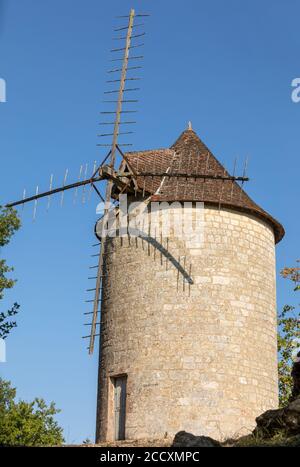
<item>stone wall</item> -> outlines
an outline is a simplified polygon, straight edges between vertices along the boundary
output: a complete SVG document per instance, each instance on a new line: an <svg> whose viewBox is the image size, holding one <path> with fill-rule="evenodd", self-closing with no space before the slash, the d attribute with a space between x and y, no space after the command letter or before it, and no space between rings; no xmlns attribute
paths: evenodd
<svg viewBox="0 0 300 467"><path fill-rule="evenodd" d="M191 238L179 239L172 235L160 243L181 265L192 278L194 284L189 284L173 262L144 239L111 239L107 245L105 259L104 299L102 314L98 408L97 421L97 441L114 439L113 395L111 376L127 374L126 438L133 439L171 436L182 430L219 439L247 432L254 427L255 417L267 409L276 408L278 403L277 384L275 261L274 235L271 227L263 221L249 215L223 208L205 206L203 243L191 242Z"/></svg>

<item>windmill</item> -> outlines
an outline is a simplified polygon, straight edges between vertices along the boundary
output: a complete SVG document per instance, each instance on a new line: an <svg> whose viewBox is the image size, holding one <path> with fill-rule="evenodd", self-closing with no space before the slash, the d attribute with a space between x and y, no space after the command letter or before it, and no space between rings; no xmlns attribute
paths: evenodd
<svg viewBox="0 0 300 467"><path fill-rule="evenodd" d="M129 117L137 111L128 106L139 101L131 95L140 89L133 84L140 80L140 76L133 76L134 73L142 68L140 64L143 56L135 52L144 45L141 40L145 36L143 18L150 16L146 14L136 14L134 9L131 9L129 15L117 17L127 21L127 25L122 25L114 29L117 35L114 39L121 45L111 50L113 57L111 61L114 67L108 71L110 78L106 82L111 86L117 86L117 89L110 89L104 92L105 97L104 104L113 104L114 108L110 110L105 110L101 112L103 119L99 124L101 128L108 128L97 135L108 142L100 143L96 146L109 149L100 165L95 165L91 177L87 177L87 166L80 168L79 180L67 185L68 169L65 173L62 186L53 189L53 175L51 175L49 190L44 192L39 192L38 186L34 195L27 197L24 189L22 199L8 204L7 207L18 207L30 202L34 203L33 217L35 218L38 200L42 198L48 198L47 210L49 208L51 196L61 193L61 204L63 203L65 191L74 190L75 200L81 186L84 190L88 185L96 192L104 206L102 218L103 232L109 216L112 197L117 207L120 194L128 194L145 196L146 180L155 178L160 180L159 186L154 196L158 194L165 182L171 179L179 180L200 179L204 181L212 179L225 182L239 182L243 183L249 180L246 174L246 165L242 177L235 176L235 168L232 176L225 171L220 175L208 173L207 170L202 171L196 170L192 172L180 171L172 171L172 164L165 170L157 170L155 166L150 170L140 171L132 165L123 148L132 145L126 142L120 142L119 138L133 133L130 128L137 122ZM103 264L104 258L104 252L103 241L100 241L100 251L94 256L98 258L98 264L91 267L97 270L97 274L92 278L96 280L95 288L88 290L94 292L94 299L88 301L93 303L93 310L84 314L91 315L90 334L84 337L89 339L88 352L93 355L97 333L98 319L102 300L101 295L102 281L104 274ZM189 281L188 276L180 264L174 260L175 268ZM100 182L105 184L103 197L99 186ZM117 157L122 160L122 164L117 168ZM151 202L152 196L146 196L146 203ZM220 205L222 201L222 190L220 190ZM209 153L206 161L209 162ZM139 183L142 178L143 183Z"/></svg>
<svg viewBox="0 0 300 467"><path fill-rule="evenodd" d="M33 215L35 219L39 199L48 197L48 210L52 195L59 194L63 205L65 191L74 189L74 201L81 187L84 202L93 189L104 206L101 219L97 222L96 231L100 247L96 264L91 267L95 272L95 287L88 290L94 293L92 311L83 314L91 316L88 348L89 354L93 354L96 338L101 332L99 360L96 440L133 439L142 433L149 438L179 431L188 422L190 431L209 425L206 435L217 437L221 431L231 437L240 427L252 422L260 412L256 400L249 411L253 395L259 387L261 408L270 402L270 386L265 386L264 379L256 380L257 368L261 368L269 381L273 381L271 389L272 400L276 402L276 354L275 285L270 278L274 276L275 244L283 238L284 230L280 223L253 201L243 190L244 182L248 181L246 160L242 176L236 176L237 160L231 175L195 133L190 123L173 145L168 148L129 152L125 148L132 145L121 139L133 133L130 128L136 123L130 116L136 112L131 106L138 102L133 93L139 90L135 85L142 58L135 50L143 46L143 18L150 15L138 14L132 9L128 16L121 16L127 24L117 27L115 39L123 44L111 50L113 67L109 72L107 84L113 87L105 92L104 104L113 104L113 109L101 112L102 117L99 147L108 151L100 165L95 164L90 178L86 166L81 165L78 180L71 184L67 183L69 172L65 171L62 186L54 188L52 174L48 191L41 193L38 186L34 195L8 204L11 208L34 202ZM112 213L120 218L122 195L128 195L130 203L134 198L148 207L153 202L175 202L178 214L184 202L202 203L206 212L204 241L200 248L191 242L192 236L188 231L181 239L174 229L165 244L149 229L132 242L128 230L125 249L121 238L106 241ZM253 351L247 364L240 348ZM235 391L236 411L233 417L231 395ZM224 372L224 361L219 358L220 351L229 357ZM217 409L212 419L211 406ZM254 383L245 384L245 376ZM192 416L187 417L187 407ZM130 274L124 274L126 266Z"/></svg>

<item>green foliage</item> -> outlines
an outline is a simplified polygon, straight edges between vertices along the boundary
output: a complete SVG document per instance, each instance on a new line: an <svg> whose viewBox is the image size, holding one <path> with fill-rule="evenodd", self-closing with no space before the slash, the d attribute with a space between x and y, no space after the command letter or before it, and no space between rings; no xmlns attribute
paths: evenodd
<svg viewBox="0 0 300 467"><path fill-rule="evenodd" d="M14 303L13 307L5 313L3 312L0 313L0 338L5 339L9 334L11 330L12 329L17 326L17 325L16 321L9 321L9 318L17 314L20 306L16 303Z"/></svg>
<svg viewBox="0 0 300 467"><path fill-rule="evenodd" d="M11 387L10 383L0 378L0 446L44 446L61 445L64 441L62 434L62 430L54 419L54 417L59 411L52 402L48 407L43 399L36 398L33 402L15 401L16 395L16 389Z"/></svg>
<svg viewBox="0 0 300 467"><path fill-rule="evenodd" d="M278 317L278 328L279 326L278 339L279 364L278 368L279 372L279 390L280 406L283 407L287 404L291 395L293 383L291 375L292 365L292 357L294 350L300 346L300 310L293 306L285 305L282 311L279 312ZM289 279L294 285L293 290L296 292L300 290L300 273L299 275L300 268L285 268L281 273L283 277Z"/></svg>
<svg viewBox="0 0 300 467"><path fill-rule="evenodd" d="M17 216L16 211L11 208L4 208L0 206L0 247L1 247L9 243L10 239L15 232L15 231L19 229L20 225L20 221Z"/></svg>
<svg viewBox="0 0 300 467"><path fill-rule="evenodd" d="M233 445L235 447L248 447L246 448L253 447L300 447L300 435L289 436L283 432L285 431L280 431L270 438L264 438L263 436L251 434L252 435L245 436L237 440Z"/></svg>
<svg viewBox="0 0 300 467"><path fill-rule="evenodd" d="M15 211L10 208L2 208L0 205L0 248L8 244L12 236L20 226L20 221ZM8 312L0 312L0 338L5 339L8 335L12 328L17 327L16 321L11 321L10 318L18 313L19 306L16 302ZM3 298L5 289L10 289L15 285L15 280L6 277L6 274L11 272L14 268L9 267L4 259L0 259L0 300Z"/></svg>

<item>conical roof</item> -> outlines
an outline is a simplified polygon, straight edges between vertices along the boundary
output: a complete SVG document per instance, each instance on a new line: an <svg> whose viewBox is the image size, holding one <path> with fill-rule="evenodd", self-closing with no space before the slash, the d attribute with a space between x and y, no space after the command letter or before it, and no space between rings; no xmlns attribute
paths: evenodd
<svg viewBox="0 0 300 467"><path fill-rule="evenodd" d="M160 201L201 201L208 204L225 206L254 215L268 222L273 227L276 243L284 237L284 229L280 223L253 201L235 181L215 178L169 177L162 178L157 176L149 177L139 176L137 180L140 188L145 192L153 195L153 200ZM129 152L126 155L132 167L139 173L163 173L167 171L172 174L177 173L220 176L222 177L230 175L193 130L189 123L189 128L183 132L172 146L167 149L163 149Z"/></svg>

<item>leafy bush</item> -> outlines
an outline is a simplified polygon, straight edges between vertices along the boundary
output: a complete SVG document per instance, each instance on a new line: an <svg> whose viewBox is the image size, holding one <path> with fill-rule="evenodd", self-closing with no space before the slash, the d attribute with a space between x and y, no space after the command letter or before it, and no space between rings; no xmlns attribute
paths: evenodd
<svg viewBox="0 0 300 467"><path fill-rule="evenodd" d="M292 355L296 348L299 348L300 344L300 310L293 306L285 305L282 311L278 312L278 341L279 363L279 390L280 406L286 406L291 395L293 383L291 375L292 365ZM295 267L293 268L286 268L280 273L283 277L292 281L294 290L296 292L300 290L300 267Z"/></svg>
<svg viewBox="0 0 300 467"><path fill-rule="evenodd" d="M48 407L43 399L36 398L33 402L26 402L22 400L16 402L16 389L11 387L11 383L0 378L0 446L42 446L61 445L64 441L61 429L53 418L59 411L53 402Z"/></svg>

